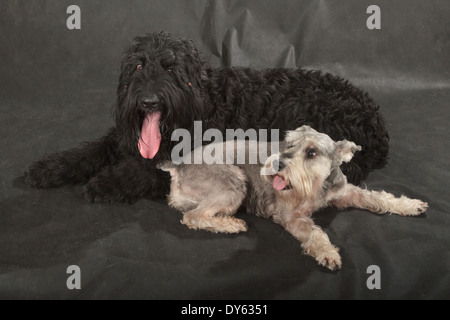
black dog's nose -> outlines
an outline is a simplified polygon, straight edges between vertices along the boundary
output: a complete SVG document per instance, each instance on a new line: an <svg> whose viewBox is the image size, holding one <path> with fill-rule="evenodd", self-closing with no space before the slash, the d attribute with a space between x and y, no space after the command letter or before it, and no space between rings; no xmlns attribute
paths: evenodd
<svg viewBox="0 0 450 320"><path fill-rule="evenodd" d="M158 106L159 100L157 96L155 95L150 95L152 96L144 97L141 99L141 103L142 107L147 108L154 108Z"/></svg>
<svg viewBox="0 0 450 320"><path fill-rule="evenodd" d="M273 168L278 172L282 171L285 167L286 166L284 162L278 160L274 160L272 164Z"/></svg>

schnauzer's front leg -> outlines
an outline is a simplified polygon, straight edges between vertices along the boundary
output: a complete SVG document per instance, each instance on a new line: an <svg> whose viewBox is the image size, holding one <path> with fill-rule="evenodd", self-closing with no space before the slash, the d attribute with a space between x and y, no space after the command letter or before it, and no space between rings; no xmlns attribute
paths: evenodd
<svg viewBox="0 0 450 320"><path fill-rule="evenodd" d="M106 168L88 182L84 189L85 198L89 201L94 202L119 202L134 203L141 198L147 197L152 198L161 198L165 196L169 193L170 177L168 173L158 169L153 165L146 163L148 160L132 157L123 159L118 165Z"/></svg>
<svg viewBox="0 0 450 320"><path fill-rule="evenodd" d="M86 183L90 178L94 176L105 166L114 163L118 161L117 143L117 130L113 128L106 136L95 141L86 143L81 147L49 155L31 164L25 172L25 182L31 186L41 188L57 187L66 184Z"/></svg>
<svg viewBox="0 0 450 320"><path fill-rule="evenodd" d="M274 221L280 224L296 238L300 241L305 253L315 258L319 264L331 270L336 270L340 269L342 265L341 258L338 252L338 248L331 244L328 236L319 226L315 225L311 218L305 216L294 214L283 216L275 216Z"/></svg>
<svg viewBox="0 0 450 320"><path fill-rule="evenodd" d="M378 213L386 213L388 212L404 216L416 216L426 211L428 207L427 203L417 199L411 199L404 196L398 197L384 191L379 192L377 191L364 190L351 184L347 184L344 188L345 188L340 194L338 198L331 201L333 205L339 208L353 207L370 210L370 211Z"/></svg>

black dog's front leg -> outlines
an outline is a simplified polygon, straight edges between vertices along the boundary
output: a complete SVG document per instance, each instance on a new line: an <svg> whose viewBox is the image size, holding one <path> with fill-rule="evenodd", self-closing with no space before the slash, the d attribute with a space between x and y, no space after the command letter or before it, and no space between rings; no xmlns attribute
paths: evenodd
<svg viewBox="0 0 450 320"><path fill-rule="evenodd" d="M156 169L154 161L141 158L129 157L124 159L117 165L106 168L96 176L89 181L84 190L85 197L88 201L95 202L119 202L134 203L141 198L161 198L165 196L169 193L170 179L170 175L162 170Z"/></svg>
<svg viewBox="0 0 450 320"><path fill-rule="evenodd" d="M34 187L43 188L57 187L68 184L86 183L89 179L97 174L104 167L118 162L119 160L117 129L112 128L107 135L95 141L86 143L81 147L72 149L58 153L51 154L31 164L25 172L25 182L29 185Z"/></svg>

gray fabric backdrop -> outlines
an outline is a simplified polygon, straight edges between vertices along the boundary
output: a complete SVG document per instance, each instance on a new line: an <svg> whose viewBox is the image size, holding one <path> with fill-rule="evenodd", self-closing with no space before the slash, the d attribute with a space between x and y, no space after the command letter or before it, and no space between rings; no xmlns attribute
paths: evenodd
<svg viewBox="0 0 450 320"><path fill-rule="evenodd" d="M217 298L249 299L360 298L370 299L409 298L450 298L449 170L450 30L450 5L448 1L345 1L255 0L215 1L201 0L107 1L5 0L0 4L0 298L90 298L210 299ZM302 67L325 70L347 78L370 93L380 105L391 134L391 152L388 166L371 174L366 182L368 187L424 199L431 204L424 218L405 218L394 216L379 216L357 210L326 210L317 214L316 219L337 246L342 247L343 270L337 273L328 272L302 254L299 244L278 225L240 212L249 225L249 233L231 236L190 231L179 223L181 213L167 207L165 203L142 200L131 206L119 204L106 205L90 204L83 199L80 185L48 190L37 190L26 187L20 178L27 165L45 154L73 147L79 143L101 137L112 124L111 112L123 52L135 35L162 30L191 38L213 66ZM82 290L68 291L66 268L70 265L81 266ZM66 9L71 3L81 7L81 30L68 30ZM381 30L368 30L366 7L376 3L381 9ZM369 265L378 265L382 273L380 290L369 290L366 285Z"/></svg>

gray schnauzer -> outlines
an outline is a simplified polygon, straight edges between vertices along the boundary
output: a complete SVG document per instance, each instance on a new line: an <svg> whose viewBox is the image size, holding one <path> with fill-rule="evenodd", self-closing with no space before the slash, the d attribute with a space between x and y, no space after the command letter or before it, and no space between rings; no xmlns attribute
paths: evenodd
<svg viewBox="0 0 450 320"><path fill-rule="evenodd" d="M245 221L232 216L242 204L247 210L265 218L272 218L300 241L305 253L315 258L319 264L333 270L340 269L342 264L338 248L332 245L326 233L312 221L311 215L319 209L328 206L334 206L340 209L351 207L366 209L378 213L390 212L404 216L413 216L421 214L428 206L427 202L402 196L397 198L391 193L365 190L349 183L340 168L341 163L350 161L356 151L360 151L361 147L352 142L346 140L335 142L327 135L316 131L308 126L303 126L295 130L288 131L284 141L280 143L279 152L259 160L257 164L239 164L236 156L237 152L228 152L231 143L235 151L244 148L246 156L249 160L253 154L261 154L263 149L270 150L270 143L258 143L258 149L251 147L249 142L237 143L233 141L225 142L221 149L227 158L226 164L193 164L165 162L159 165L160 169L170 172L172 178L170 194L168 198L169 205L183 212L182 223L193 229L202 229L215 232L234 233L248 230ZM185 159L194 158L191 153Z"/></svg>

